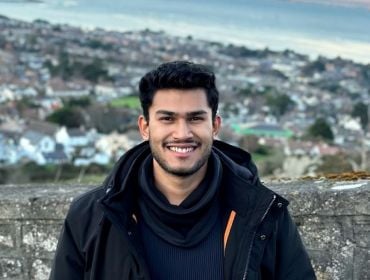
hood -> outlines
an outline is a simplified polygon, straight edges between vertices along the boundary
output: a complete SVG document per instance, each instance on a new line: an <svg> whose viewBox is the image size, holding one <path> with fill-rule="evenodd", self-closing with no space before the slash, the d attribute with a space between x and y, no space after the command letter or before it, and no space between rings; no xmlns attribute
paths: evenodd
<svg viewBox="0 0 370 280"><path fill-rule="evenodd" d="M250 153L249 153L242 149L235 146L230 145L223 141L215 140L213 145L214 150L218 155L222 157L224 163L235 172L243 174L242 176L247 177L245 178L255 184L258 179L258 173L257 169L255 165L252 161Z"/></svg>
<svg viewBox="0 0 370 280"><path fill-rule="evenodd" d="M131 174L137 170L137 165L140 165L145 158L150 154L150 149L148 141L145 141L126 152L117 162L112 170L105 180L103 184L106 188L107 193L111 191L118 191L125 186L129 178L126 174ZM247 152L235 146L230 145L223 141L215 140L213 144L213 149L223 160L228 166L236 172L246 173L244 175L250 180L254 182L258 179L257 168L251 159L251 155ZM241 168L243 168L243 170L236 171Z"/></svg>
<svg viewBox="0 0 370 280"><path fill-rule="evenodd" d="M219 157L223 166L223 179L222 183L225 200L227 207L236 211L242 215L247 215L248 209L255 209L269 203L274 193L270 190L262 185L258 177L257 168L251 159L251 155L247 152L239 148L215 139L213 146L213 150ZM107 178L104 183L106 190L106 195L101 201L104 205L114 211L124 211L131 214L135 207L135 199L133 199L137 194L137 172L145 158L150 154L150 148L148 142L146 141L131 149L122 156L116 164Z"/></svg>

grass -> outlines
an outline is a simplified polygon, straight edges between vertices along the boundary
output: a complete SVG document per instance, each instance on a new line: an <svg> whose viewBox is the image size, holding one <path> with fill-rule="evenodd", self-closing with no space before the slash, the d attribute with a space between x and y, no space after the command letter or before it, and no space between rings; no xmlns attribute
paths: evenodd
<svg viewBox="0 0 370 280"><path fill-rule="evenodd" d="M252 153L252 160L255 162L260 162L265 160L271 157L270 155L262 155L258 153Z"/></svg>
<svg viewBox="0 0 370 280"><path fill-rule="evenodd" d="M140 101L138 97L136 96L126 96L128 97L124 97L111 101L111 105L114 107L124 107L134 109L139 109L140 107Z"/></svg>
<svg viewBox="0 0 370 280"><path fill-rule="evenodd" d="M79 180L78 178L69 179L67 180L62 180L58 182L61 182L71 184L77 183L80 184L87 184L98 185L102 184L102 183L107 175L107 174L100 174L95 175L86 175L82 177L80 181Z"/></svg>

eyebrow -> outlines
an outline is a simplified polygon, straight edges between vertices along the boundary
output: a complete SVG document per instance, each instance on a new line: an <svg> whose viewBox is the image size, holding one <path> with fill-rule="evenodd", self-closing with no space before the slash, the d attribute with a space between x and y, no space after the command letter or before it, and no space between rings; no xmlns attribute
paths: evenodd
<svg viewBox="0 0 370 280"><path fill-rule="evenodd" d="M207 112L203 110L201 110L197 111L187 112L186 115L187 117L191 117L196 116L203 115L207 114ZM171 111L163 110L158 110L156 113L156 115L160 115L175 116L179 114Z"/></svg>

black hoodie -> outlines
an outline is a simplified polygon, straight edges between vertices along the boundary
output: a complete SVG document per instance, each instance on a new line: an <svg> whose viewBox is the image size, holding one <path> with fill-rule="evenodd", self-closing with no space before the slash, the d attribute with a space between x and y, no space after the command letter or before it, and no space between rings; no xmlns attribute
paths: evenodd
<svg viewBox="0 0 370 280"><path fill-rule="evenodd" d="M135 212L138 208L136 199L138 192L137 180L139 166L150 153L149 143L145 142L127 152L117 163L103 185L75 199L72 204L65 220L59 241L50 278L56 280L92 279L97 280L150 279L143 255L140 238L136 231ZM222 178L223 192L221 196L224 207L236 214L228 237L224 255L224 263L225 279L285 279L316 279L310 262L297 230L287 210L287 201L261 184L257 174L257 170L248 153L238 148L219 141L214 141L213 150L220 158L223 170Z"/></svg>

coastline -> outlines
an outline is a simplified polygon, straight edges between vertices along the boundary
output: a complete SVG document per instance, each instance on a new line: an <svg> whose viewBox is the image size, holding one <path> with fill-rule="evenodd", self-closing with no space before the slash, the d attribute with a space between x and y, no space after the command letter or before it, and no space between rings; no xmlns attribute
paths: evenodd
<svg viewBox="0 0 370 280"><path fill-rule="evenodd" d="M246 23L238 25L236 21L231 19L221 19L217 22L213 19L207 23L207 19L192 18L186 19L173 11L161 17L158 11L154 12L140 13L139 10L123 11L100 13L91 11L81 12L81 7L77 7L71 2L71 7L67 6L62 9L56 9L43 3L26 4L22 3L12 4L0 2L1 10L0 14L20 20L31 21L39 18L55 24L66 24L87 29L102 28L108 30L124 32L148 29L155 31L163 31L169 34L183 37L190 36L196 39L219 42L226 44L242 45L252 49L263 49L267 48L274 51L283 51L287 49L307 55L313 59L322 56L330 58L340 57L364 64L370 63L370 38L366 40L355 39L334 34L330 37L321 35L319 29L316 35L311 31L301 32L296 29L280 29L268 23L262 26L255 26L256 22L263 20L263 15L256 15L256 19L246 19ZM281 24L282 20L278 14L276 21ZM18 9L20 4L23 9Z"/></svg>

